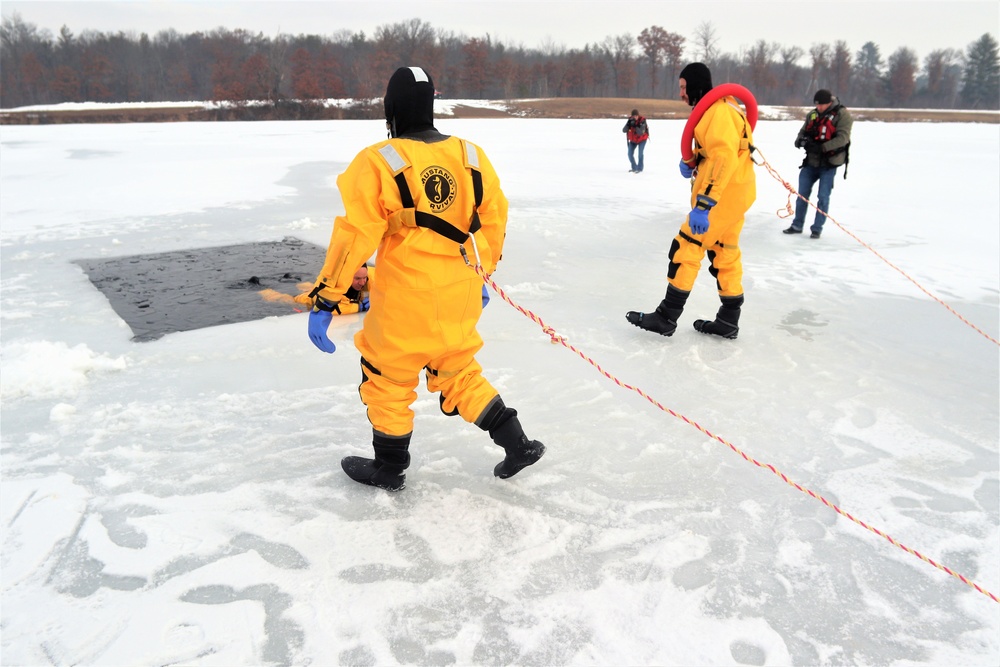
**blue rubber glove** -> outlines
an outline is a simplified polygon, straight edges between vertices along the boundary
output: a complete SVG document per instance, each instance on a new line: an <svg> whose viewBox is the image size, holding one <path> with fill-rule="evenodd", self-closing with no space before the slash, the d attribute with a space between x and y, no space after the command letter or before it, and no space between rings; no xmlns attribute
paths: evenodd
<svg viewBox="0 0 1000 667"><path fill-rule="evenodd" d="M709 222L708 218L710 209L718 202L704 195L699 195L696 200L696 205L689 214L688 223L691 230L695 235L701 235L706 233L709 228Z"/></svg>
<svg viewBox="0 0 1000 667"><path fill-rule="evenodd" d="M323 352L332 353L336 352L336 345L327 337L327 331L332 320L333 315L332 311L320 310L314 309L309 316L308 331L309 337L313 344Z"/></svg>
<svg viewBox="0 0 1000 667"><path fill-rule="evenodd" d="M688 164L682 159L679 164L679 169L682 176L687 179L692 178L695 168L693 165Z"/></svg>
<svg viewBox="0 0 1000 667"><path fill-rule="evenodd" d="M359 303L359 312L364 312L370 310L370 297L364 297Z"/></svg>
<svg viewBox="0 0 1000 667"><path fill-rule="evenodd" d="M482 288L482 305L484 309L489 302L490 297L485 283Z"/></svg>
<svg viewBox="0 0 1000 667"><path fill-rule="evenodd" d="M701 235L706 233L709 227L708 214L709 213L707 209L701 209L696 207L690 212L688 222L692 233L696 235Z"/></svg>

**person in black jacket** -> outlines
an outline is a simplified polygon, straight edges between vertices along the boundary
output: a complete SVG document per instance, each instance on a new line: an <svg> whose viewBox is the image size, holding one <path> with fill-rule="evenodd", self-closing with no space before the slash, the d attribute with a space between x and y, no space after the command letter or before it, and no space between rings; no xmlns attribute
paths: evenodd
<svg viewBox="0 0 1000 667"><path fill-rule="evenodd" d="M819 89L814 96L815 109L809 113L795 140L795 147L805 149L806 156L800 168L798 191L802 198L796 200L795 216L789 228L782 231L786 234L802 234L813 185L818 181L817 211L811 230L811 238L816 239L820 238L827 215L830 197L834 184L837 168L847 163L853 120L849 112L829 90Z"/></svg>

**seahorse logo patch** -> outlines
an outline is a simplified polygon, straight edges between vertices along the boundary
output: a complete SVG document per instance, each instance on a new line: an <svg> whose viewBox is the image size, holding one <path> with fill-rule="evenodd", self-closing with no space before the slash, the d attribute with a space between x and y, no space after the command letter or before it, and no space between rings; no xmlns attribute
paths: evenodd
<svg viewBox="0 0 1000 667"><path fill-rule="evenodd" d="M424 170L420 175L423 188L431 209L435 213L439 213L447 209L453 202L457 193L455 177L445 169L434 165Z"/></svg>

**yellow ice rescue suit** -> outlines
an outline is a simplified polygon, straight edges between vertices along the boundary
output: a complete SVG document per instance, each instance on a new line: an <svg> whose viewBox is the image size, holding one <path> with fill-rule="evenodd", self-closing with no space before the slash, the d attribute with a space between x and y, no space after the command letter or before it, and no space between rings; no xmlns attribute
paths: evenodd
<svg viewBox="0 0 1000 667"><path fill-rule="evenodd" d="M707 250L711 264L710 271L716 279L719 297L734 297L743 295L741 254L739 244L745 214L756 199L756 183L751 156L752 132L743 110L731 95L718 100L707 109L694 130L697 172L692 186L691 207L697 206L699 195L718 202L709 211L709 229L704 235L695 235L686 220L671 246L668 279L670 285L686 293L691 291Z"/></svg>
<svg viewBox="0 0 1000 667"><path fill-rule="evenodd" d="M673 336L706 252L709 256L710 272L715 278L721 306L714 320L697 319L692 323L696 331L729 339L737 338L743 301L741 250L738 243L746 214L756 197L751 128L743 111L732 96L717 97L713 96L700 118L693 117L694 155L682 158L679 168L681 175L692 180L690 211L672 243L669 253L668 284L665 296L653 312L627 311L626 320L634 326L665 336ZM704 63L690 63L680 72L681 97L695 108L704 107L701 102L712 89L711 72Z"/></svg>
<svg viewBox="0 0 1000 667"><path fill-rule="evenodd" d="M373 428L374 458L347 455L340 462L345 473L356 482L392 491L404 489L414 417L412 409L421 370L426 372L428 390L439 393L442 412L459 416L485 430L506 455L493 469L494 475L505 480L541 459L546 446L526 436L515 409L508 407L483 375L475 355L484 343L476 328L486 296L485 286L469 260L480 263L475 268L492 274L500 258L506 230L508 204L491 163L475 144L439 133L433 124L435 86L428 72L419 66L399 67L388 82L384 103L386 126L391 138L362 150L337 181L346 212L336 218L324 265L308 299L312 301L308 337L322 352L333 353L337 348L327 335L333 309L351 285L357 269L377 249L378 280L370 283L370 308L354 341L361 355L362 381L359 390Z"/></svg>
<svg viewBox="0 0 1000 667"><path fill-rule="evenodd" d="M472 262L477 254L487 274L494 271L504 243L508 204L491 163L478 146L458 138L437 135L443 139L432 143L406 138L389 139L363 150L337 180L346 212L336 219L325 262L311 294L336 304L350 286L354 274L377 248L378 281L371 281L370 310L354 340L362 358L363 380L359 390L375 432L391 437L408 435L413 429L412 405L421 370L426 370L428 390L441 393L441 409L476 424L498 393L481 374L481 367L474 357L484 342L475 328L482 311L482 279L466 264L460 246ZM468 238L470 230L474 235L476 248Z"/></svg>

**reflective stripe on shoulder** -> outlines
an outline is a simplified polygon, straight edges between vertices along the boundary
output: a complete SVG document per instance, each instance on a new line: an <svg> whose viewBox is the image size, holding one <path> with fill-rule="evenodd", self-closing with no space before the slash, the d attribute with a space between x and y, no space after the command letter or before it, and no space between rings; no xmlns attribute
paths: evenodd
<svg viewBox="0 0 1000 667"><path fill-rule="evenodd" d="M382 148L378 149L378 153L381 155L393 172L395 174L403 170L409 165L391 144L385 144Z"/></svg>
<svg viewBox="0 0 1000 667"><path fill-rule="evenodd" d="M745 113L743 109L738 105L733 103L726 99L726 103L730 106L734 108L739 114L745 118Z"/></svg>
<svg viewBox="0 0 1000 667"><path fill-rule="evenodd" d="M466 158L468 165L475 169L479 169L479 159L477 147L470 142L466 141L465 143L466 149Z"/></svg>

